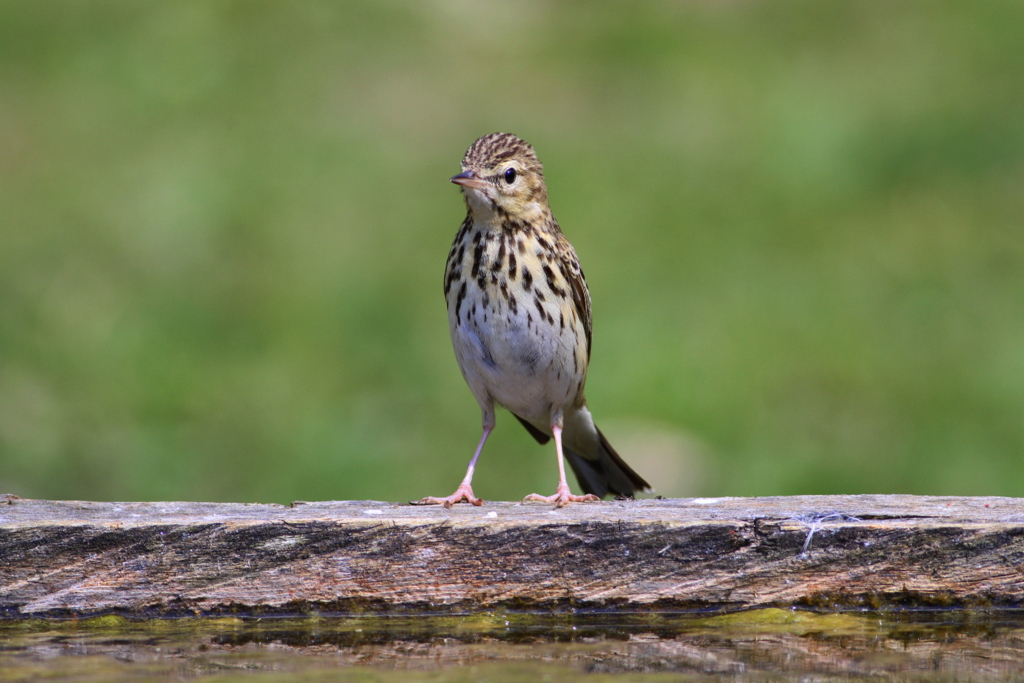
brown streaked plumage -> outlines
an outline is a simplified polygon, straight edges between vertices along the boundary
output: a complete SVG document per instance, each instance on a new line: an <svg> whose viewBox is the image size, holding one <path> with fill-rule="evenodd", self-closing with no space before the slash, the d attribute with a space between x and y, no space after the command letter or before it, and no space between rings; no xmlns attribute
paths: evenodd
<svg viewBox="0 0 1024 683"><path fill-rule="evenodd" d="M462 172L450 180L462 187L468 214L457 233L448 256L444 284L452 340L459 366L483 413L483 432L462 484L450 497L427 497L415 503L452 505L464 500L479 506L482 502L472 491L471 482L477 459L495 423L494 405L506 407L541 445L555 438L560 480L554 496L532 494L523 500L540 500L561 506L572 502L595 501L610 493L629 496L650 486L621 459L593 423L583 394L592 343L590 294L576 255L550 211L542 166L530 144L511 134L495 133L477 139L462 159ZM567 458L586 496L572 495L566 481L562 455Z"/></svg>

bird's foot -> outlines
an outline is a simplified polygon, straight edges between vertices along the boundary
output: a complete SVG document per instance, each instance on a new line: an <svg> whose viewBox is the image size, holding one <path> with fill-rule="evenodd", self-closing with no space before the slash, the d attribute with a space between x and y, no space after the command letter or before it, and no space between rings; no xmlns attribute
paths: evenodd
<svg viewBox="0 0 1024 683"><path fill-rule="evenodd" d="M423 498L418 501L409 501L413 505L442 505L446 508L450 508L454 504L464 501L472 504L475 506L481 506L484 501L475 496L470 485L466 484L461 484L453 494L447 497L427 497Z"/></svg>
<svg viewBox="0 0 1024 683"><path fill-rule="evenodd" d="M536 493L526 496L522 502L535 501L549 503L555 503L556 508L562 507L570 503L577 502L598 502L602 499L593 494L577 495L572 494L568 486L564 483L559 485L554 495L550 496L542 496Z"/></svg>

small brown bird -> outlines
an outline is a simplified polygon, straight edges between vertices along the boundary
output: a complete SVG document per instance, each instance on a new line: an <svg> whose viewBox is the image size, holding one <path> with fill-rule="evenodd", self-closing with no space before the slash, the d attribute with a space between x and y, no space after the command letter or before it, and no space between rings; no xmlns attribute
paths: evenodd
<svg viewBox="0 0 1024 683"><path fill-rule="evenodd" d="M495 423L495 403L508 409L541 445L554 436L560 479L554 496L529 495L524 499L565 505L571 502L596 501L608 493L629 496L650 486L622 460L594 424L584 398L584 387L591 349L591 300L575 251L561 231L550 210L542 167L531 145L511 134L495 133L476 140L462 159L462 172L450 180L461 186L468 211L448 254L444 283L451 336L458 364L483 413L483 432L461 486L449 497L426 497L414 504L442 504L447 507L464 500L478 506L484 502L472 492L471 482L476 462ZM563 451L586 495L572 495L566 481Z"/></svg>

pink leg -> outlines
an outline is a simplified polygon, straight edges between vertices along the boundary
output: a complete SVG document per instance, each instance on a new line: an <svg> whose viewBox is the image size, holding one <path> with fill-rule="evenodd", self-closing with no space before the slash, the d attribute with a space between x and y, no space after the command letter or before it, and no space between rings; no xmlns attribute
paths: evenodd
<svg viewBox="0 0 1024 683"><path fill-rule="evenodd" d="M440 504L447 508L464 500L476 506L482 505L484 501L474 495L471 485L476 463L487 439L495 424L493 408L488 412L485 408L484 418L483 433L469 465L464 479L454 493L446 497L426 497L416 501L409 501L414 505L421 505Z"/></svg>
<svg viewBox="0 0 1024 683"><path fill-rule="evenodd" d="M555 439L559 470L559 483L554 495L545 497L535 493L525 497L522 502L535 501L550 503L555 503L557 507L562 507L571 502L586 502L601 501L597 495L587 494L580 496L572 494L566 480L561 439L562 427L560 418L557 424L552 424L552 431Z"/></svg>

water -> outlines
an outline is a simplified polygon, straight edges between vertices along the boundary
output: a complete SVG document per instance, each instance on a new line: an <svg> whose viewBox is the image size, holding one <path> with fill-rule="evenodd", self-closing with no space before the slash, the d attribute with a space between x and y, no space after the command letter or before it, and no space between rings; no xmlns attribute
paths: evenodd
<svg viewBox="0 0 1024 683"><path fill-rule="evenodd" d="M213 682L356 681L469 682L568 681L583 677L588 681L814 681L881 680L946 681L1024 680L1024 613L1015 611L828 613L771 609L714 616L654 613L529 614L508 612L436 617L207 618L133 621L114 616L78 621L0 621L0 681L196 681Z"/></svg>

